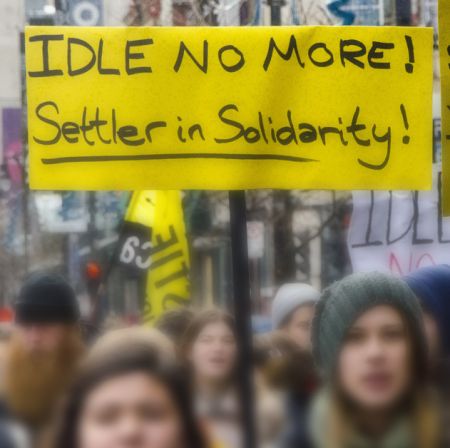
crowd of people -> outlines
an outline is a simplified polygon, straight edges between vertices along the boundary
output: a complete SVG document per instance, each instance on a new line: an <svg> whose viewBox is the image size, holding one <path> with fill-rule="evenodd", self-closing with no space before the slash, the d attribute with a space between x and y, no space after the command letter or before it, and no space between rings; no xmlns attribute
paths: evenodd
<svg viewBox="0 0 450 448"><path fill-rule="evenodd" d="M224 310L179 308L166 312L152 328L140 326L102 330L94 340L85 336L76 295L70 285L61 277L53 273L37 272L26 278L14 305L14 324L0 328L0 448L245 448L238 363L240 347L233 316ZM379 273L353 274L319 292L310 285L297 283L281 285L272 303L272 332L254 336L253 355L254 414L259 448L439 448L449 446L450 387L450 266L443 265L421 269L402 279Z"/></svg>

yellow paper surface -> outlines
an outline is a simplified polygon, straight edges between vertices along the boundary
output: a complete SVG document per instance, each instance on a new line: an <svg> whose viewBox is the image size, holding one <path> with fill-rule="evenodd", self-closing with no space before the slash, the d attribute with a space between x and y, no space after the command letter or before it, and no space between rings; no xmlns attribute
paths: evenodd
<svg viewBox="0 0 450 448"><path fill-rule="evenodd" d="M189 269L190 265L188 245L186 236L180 191L138 191L133 194L125 219L127 221L138 223L149 227L150 243L152 250L151 260L146 279L146 297L144 313L144 320L148 323L153 323L163 312L176 307L189 304L190 295Z"/></svg>
<svg viewBox="0 0 450 448"><path fill-rule="evenodd" d="M450 120L450 2L447 0L439 0L439 39L440 57L441 79L441 93L442 115L442 128L441 132L442 138L442 198L443 213L446 217L450 215Z"/></svg>
<svg viewBox="0 0 450 448"><path fill-rule="evenodd" d="M26 31L26 51L31 187L36 189L218 189L285 188L382 189L426 189L431 187L432 97L432 30L423 28L379 27L328 27L126 28L28 27ZM81 73L83 66L91 66L90 70ZM43 53L49 56L44 64Z"/></svg>

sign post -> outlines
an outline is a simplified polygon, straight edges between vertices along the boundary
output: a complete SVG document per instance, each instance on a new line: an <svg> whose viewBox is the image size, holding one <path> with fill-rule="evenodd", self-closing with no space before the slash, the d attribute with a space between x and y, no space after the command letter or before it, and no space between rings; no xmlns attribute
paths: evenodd
<svg viewBox="0 0 450 448"><path fill-rule="evenodd" d="M252 358L251 303L249 276L249 267L247 237L246 200L245 190L229 191L230 223L232 258L233 292L234 310L237 334L239 342L239 354L238 373L240 393L244 444L244 448L256 448L256 436L253 403L254 394L252 380L252 373L253 369Z"/></svg>

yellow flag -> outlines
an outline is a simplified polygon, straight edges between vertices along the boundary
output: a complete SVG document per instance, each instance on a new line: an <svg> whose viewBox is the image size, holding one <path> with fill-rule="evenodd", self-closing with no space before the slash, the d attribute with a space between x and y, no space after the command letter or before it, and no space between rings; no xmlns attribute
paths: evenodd
<svg viewBox="0 0 450 448"><path fill-rule="evenodd" d="M145 322L151 323L165 311L175 307L188 304L190 296L189 267L189 254L182 207L180 191L139 191L134 193L125 218L128 228L122 247L120 255L121 263L146 272L146 293L144 315Z"/></svg>

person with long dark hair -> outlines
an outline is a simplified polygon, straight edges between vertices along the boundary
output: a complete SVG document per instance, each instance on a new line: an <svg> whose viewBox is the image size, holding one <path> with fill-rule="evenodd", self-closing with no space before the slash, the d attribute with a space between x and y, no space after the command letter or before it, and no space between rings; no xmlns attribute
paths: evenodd
<svg viewBox="0 0 450 448"><path fill-rule="evenodd" d="M100 339L92 348L81 368L67 399L55 436L54 448L206 448L206 443L193 411L191 392L186 376L176 361L173 347L169 340L157 331L139 328L114 331Z"/></svg>
<svg viewBox="0 0 450 448"><path fill-rule="evenodd" d="M195 393L195 404L197 417L208 430L215 442L222 446L234 448L240 448L242 441L241 417L236 374L238 348L236 335L235 322L231 315L219 309L206 309L197 313L190 324L183 338L184 342L182 350L189 370L191 383Z"/></svg>
<svg viewBox="0 0 450 448"><path fill-rule="evenodd" d="M313 406L311 423L313 440L315 448L433 448L441 446L438 405L429 388L427 354L421 309L417 299L404 282L391 276L375 272L364 274L354 274L336 283L324 291L316 309L316 315L313 325L313 352L325 380L325 386Z"/></svg>

